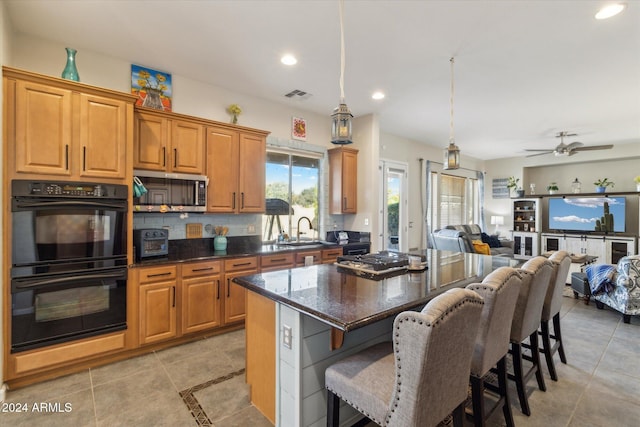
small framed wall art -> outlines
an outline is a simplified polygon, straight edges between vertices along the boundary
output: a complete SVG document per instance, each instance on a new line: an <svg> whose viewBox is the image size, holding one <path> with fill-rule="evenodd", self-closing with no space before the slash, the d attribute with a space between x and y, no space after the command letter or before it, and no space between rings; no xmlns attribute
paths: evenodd
<svg viewBox="0 0 640 427"><path fill-rule="evenodd" d="M306 120L302 118L296 117L292 117L292 139L306 141L307 135L307 129Z"/></svg>
<svg viewBox="0 0 640 427"><path fill-rule="evenodd" d="M131 92L138 97L135 105L161 110L168 111L172 111L172 81L171 74L147 68L132 64L131 69Z"/></svg>

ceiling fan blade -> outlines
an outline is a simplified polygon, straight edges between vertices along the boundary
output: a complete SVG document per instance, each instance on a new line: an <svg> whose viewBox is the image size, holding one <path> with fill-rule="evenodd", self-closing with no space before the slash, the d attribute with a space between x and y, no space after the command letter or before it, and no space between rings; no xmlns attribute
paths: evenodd
<svg viewBox="0 0 640 427"><path fill-rule="evenodd" d="M574 150L579 147L581 147L585 144L576 141L571 143L566 146L566 149L570 151Z"/></svg>
<svg viewBox="0 0 640 427"><path fill-rule="evenodd" d="M527 151L543 151L538 153L528 155L524 157L530 157L537 156L541 155L550 154L554 152L553 150L524 150Z"/></svg>
<svg viewBox="0 0 640 427"><path fill-rule="evenodd" d="M609 149L613 148L613 147L612 143L608 145L601 145L589 146L585 146L579 147L574 149L574 151L585 151L596 150Z"/></svg>

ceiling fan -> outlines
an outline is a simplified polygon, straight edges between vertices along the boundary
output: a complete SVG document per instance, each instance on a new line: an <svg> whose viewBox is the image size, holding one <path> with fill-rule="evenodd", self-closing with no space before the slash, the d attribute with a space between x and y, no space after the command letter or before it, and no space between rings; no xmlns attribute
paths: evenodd
<svg viewBox="0 0 640 427"><path fill-rule="evenodd" d="M610 144L606 145L584 146L584 144L580 142L574 142L567 144L564 143L564 138L569 137L576 136L576 133L570 133L566 131L561 131L556 134L556 138L560 138L561 140L560 144L555 147L555 149L527 149L524 151L533 152L538 152L525 157L529 157L553 153L556 156L570 156L580 151L600 150L605 149L610 149L614 146Z"/></svg>

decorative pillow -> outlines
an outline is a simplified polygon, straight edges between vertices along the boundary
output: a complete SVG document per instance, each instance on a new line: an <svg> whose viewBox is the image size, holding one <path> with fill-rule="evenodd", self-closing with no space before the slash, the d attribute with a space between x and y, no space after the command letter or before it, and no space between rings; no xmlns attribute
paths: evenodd
<svg viewBox="0 0 640 427"><path fill-rule="evenodd" d="M499 248L502 246L497 236L490 236L483 232L482 231L481 236L482 242L486 243L492 248Z"/></svg>
<svg viewBox="0 0 640 427"><path fill-rule="evenodd" d="M592 265L589 265L584 269L587 276L592 294L595 295L603 293L609 293L615 289L616 266L605 264L596 264Z"/></svg>
<svg viewBox="0 0 640 427"><path fill-rule="evenodd" d="M479 240L472 240L472 243L476 252L476 253L480 254L491 255L490 249L489 245Z"/></svg>

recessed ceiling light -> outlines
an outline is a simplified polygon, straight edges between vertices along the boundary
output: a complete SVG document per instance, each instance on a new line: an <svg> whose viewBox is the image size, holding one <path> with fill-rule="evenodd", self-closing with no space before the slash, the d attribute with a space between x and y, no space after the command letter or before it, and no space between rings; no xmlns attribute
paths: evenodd
<svg viewBox="0 0 640 427"><path fill-rule="evenodd" d="M614 4L610 4L603 7L599 10L595 16L595 18L600 20L609 18L615 16L621 12L625 9L626 5L622 3L616 3Z"/></svg>
<svg viewBox="0 0 640 427"><path fill-rule="evenodd" d="M372 94L372 99L376 100L380 100L384 98L385 96L385 94L384 93L380 91L377 91Z"/></svg>
<svg viewBox="0 0 640 427"><path fill-rule="evenodd" d="M286 54L281 58L281 62L286 65L294 65L297 63L297 59L292 55L290 54Z"/></svg>

